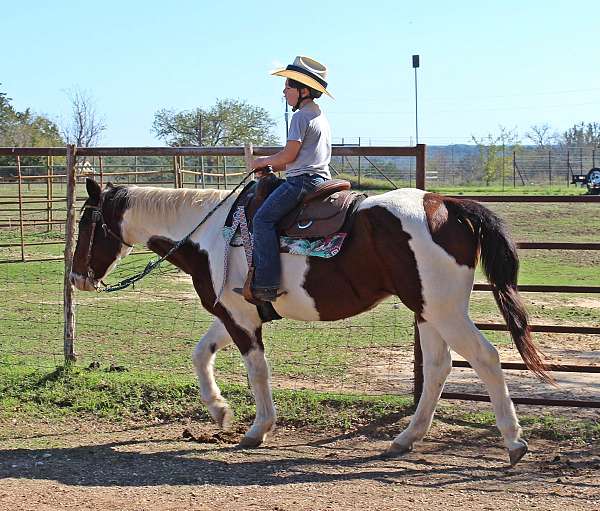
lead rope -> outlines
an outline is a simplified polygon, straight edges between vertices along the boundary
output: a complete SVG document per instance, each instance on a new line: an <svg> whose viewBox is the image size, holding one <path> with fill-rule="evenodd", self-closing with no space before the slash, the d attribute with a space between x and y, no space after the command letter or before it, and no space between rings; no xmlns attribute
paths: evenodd
<svg viewBox="0 0 600 511"><path fill-rule="evenodd" d="M220 290L215 299L214 306L218 303L223 292L227 281L229 265L228 261L231 246L231 242L239 228L249 270L252 266L253 237L249 230L245 212L245 206L239 205L234 213L232 220L232 224L225 236L224 268L222 284Z"/></svg>
<svg viewBox="0 0 600 511"><path fill-rule="evenodd" d="M106 286L99 291L103 292L112 292L119 291L133 285L155 269L160 266L160 264L185 244L198 229L211 217L213 213L235 193L246 181L254 172L254 169L246 174L242 181L221 201L209 212L195 228L182 239L177 242L166 254L157 260L150 260L143 271L130 277L124 279L116 284Z"/></svg>

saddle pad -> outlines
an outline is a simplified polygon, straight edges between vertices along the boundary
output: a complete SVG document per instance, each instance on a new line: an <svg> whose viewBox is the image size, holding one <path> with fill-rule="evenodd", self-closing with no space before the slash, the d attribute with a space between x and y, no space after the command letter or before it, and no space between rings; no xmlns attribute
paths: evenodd
<svg viewBox="0 0 600 511"><path fill-rule="evenodd" d="M320 239L305 239L293 238L284 236L280 237L280 252L286 252L292 254L317 257L326 258L330 258L338 254L348 233L339 232Z"/></svg>
<svg viewBox="0 0 600 511"><path fill-rule="evenodd" d="M283 236L280 237L280 253L284 253L325 258L331 258L339 253L347 234L346 232L338 232L324 238L312 239L306 239L294 238ZM241 235L235 233L231 227L224 227L222 231L223 236L226 242L235 247L243 246Z"/></svg>

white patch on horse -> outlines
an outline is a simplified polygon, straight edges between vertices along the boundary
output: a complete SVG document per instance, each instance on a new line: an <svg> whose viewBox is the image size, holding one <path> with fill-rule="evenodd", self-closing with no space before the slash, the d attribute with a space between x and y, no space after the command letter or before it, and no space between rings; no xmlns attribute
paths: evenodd
<svg viewBox="0 0 600 511"><path fill-rule="evenodd" d="M313 298L311 297L303 286L309 267L309 258L304 256L285 254L281 254L282 268L282 280L281 289L287 293L277 299L273 304L275 309L281 316L292 319L307 321L318 321L320 318Z"/></svg>
<svg viewBox="0 0 600 511"><path fill-rule="evenodd" d="M123 216L122 231L124 237L136 243L145 243L153 236L161 236L177 242L188 235L217 204L227 196L228 191L179 189L175 190L150 187L133 187L127 189L129 207ZM235 197L232 197L219 207L207 221L191 236L191 241L208 252L213 284L216 294L221 286L223 278L223 257L225 245L220 226L224 225L225 219Z"/></svg>
<svg viewBox="0 0 600 511"><path fill-rule="evenodd" d="M466 313L474 276L474 269L467 266L458 265L455 259L441 247L433 241L429 228L423 202L423 197L427 192L416 189L400 189L380 195L368 198L362 204L360 209L365 209L376 206L384 207L399 219L403 230L410 235L409 245L415 256L418 271L422 286L422 295L424 303L423 316L426 320L431 316L443 315L456 308L460 303L460 310ZM447 277L453 275L452 279Z"/></svg>
<svg viewBox="0 0 600 511"><path fill-rule="evenodd" d="M495 411L497 424L503 436L506 447L511 451L523 445L520 440L521 430L508 391L500 365L497 351L476 327L468 316L468 306L473 283L475 269L460 264L441 247L432 240L423 203L424 191L415 189L401 189L365 200L361 209L377 205L382 206L400 219L403 230L411 236L409 244L414 253L422 286L423 308L422 317L433 325L450 348L467 359L486 385ZM416 414L413 428L409 428L410 439L417 438L416 431L420 434L428 428L432 408ZM428 399L434 399L437 393L427 387L438 384L437 377L431 382L426 384ZM402 449L407 438L400 435L397 440ZM434 356L433 364L440 363Z"/></svg>
<svg viewBox="0 0 600 511"><path fill-rule="evenodd" d="M146 243L150 237L159 235L177 242L190 233L215 206L228 195L228 191L148 188L128 187L129 207L123 217L122 233L137 233L136 243ZM190 240L198 249L207 251L213 289L216 296L221 289L224 277L224 265L225 243L222 231L227 216L236 197L232 196L216 209L212 215L192 236ZM230 253L229 273L226 286L220 302L228 311L237 325L245 330L252 339L261 323L255 307L249 304L240 296L232 292L232 288L242 286L248 269L242 248L233 248Z"/></svg>

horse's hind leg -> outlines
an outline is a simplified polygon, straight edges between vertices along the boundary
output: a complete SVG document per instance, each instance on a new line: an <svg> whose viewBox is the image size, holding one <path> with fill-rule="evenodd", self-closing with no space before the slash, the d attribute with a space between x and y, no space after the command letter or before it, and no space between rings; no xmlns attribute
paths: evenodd
<svg viewBox="0 0 600 511"><path fill-rule="evenodd" d="M193 353L193 361L197 376L200 389L202 402L207 406L212 417L222 428L226 429L230 426L233 415L226 401L222 396L214 378L214 361L218 351L232 342L232 339L222 323L219 319L215 319L210 328L197 344Z"/></svg>
<svg viewBox="0 0 600 511"><path fill-rule="evenodd" d="M450 347L466 359L486 385L496 416L496 424L503 437L504 443L509 451L510 460L513 465L518 462L527 451L527 443L521 439L521 430L514 407L509 395L500 363L498 351L481 333L466 314L459 313L436 321L436 327Z"/></svg>
<svg viewBox="0 0 600 511"><path fill-rule="evenodd" d="M395 438L385 455L399 455L411 450L414 443L422 440L430 428L435 410L446 379L451 369L451 357L447 345L434 327L430 323L424 322L418 325L423 355L423 391L416 410L407 428Z"/></svg>

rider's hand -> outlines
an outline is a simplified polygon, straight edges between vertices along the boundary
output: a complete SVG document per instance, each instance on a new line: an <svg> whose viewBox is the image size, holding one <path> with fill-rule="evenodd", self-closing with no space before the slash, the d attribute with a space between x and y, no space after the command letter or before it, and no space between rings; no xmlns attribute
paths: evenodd
<svg viewBox="0 0 600 511"><path fill-rule="evenodd" d="M268 166L262 166L264 167L255 168L254 173L256 178L260 179L261 178L273 172L273 171L272 167Z"/></svg>

